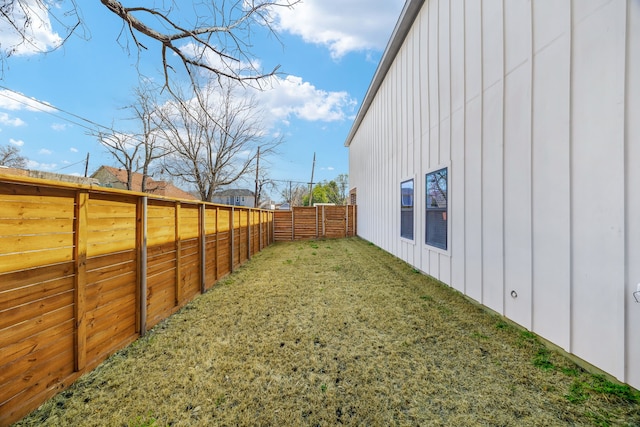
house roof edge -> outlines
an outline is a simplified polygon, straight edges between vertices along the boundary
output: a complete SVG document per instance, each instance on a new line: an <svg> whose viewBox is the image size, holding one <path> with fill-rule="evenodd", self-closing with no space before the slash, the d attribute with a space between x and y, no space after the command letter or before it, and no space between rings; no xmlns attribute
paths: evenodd
<svg viewBox="0 0 640 427"><path fill-rule="evenodd" d="M425 0L407 0L405 4L388 43L361 105L343 146L349 147L353 138L355 135L375 96L391 66L412 26Z"/></svg>

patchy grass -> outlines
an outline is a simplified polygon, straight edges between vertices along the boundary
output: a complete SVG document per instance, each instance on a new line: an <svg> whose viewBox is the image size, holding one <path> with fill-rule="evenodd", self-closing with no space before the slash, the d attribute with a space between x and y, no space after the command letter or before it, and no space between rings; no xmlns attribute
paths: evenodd
<svg viewBox="0 0 640 427"><path fill-rule="evenodd" d="M358 238L338 240L277 244L256 255L245 266L126 349L119 352L24 419L17 425L72 426L317 425L542 426L569 425L640 426L640 399L637 391L588 373L540 343L535 334L521 330L471 304L464 296L419 273L414 268Z"/></svg>

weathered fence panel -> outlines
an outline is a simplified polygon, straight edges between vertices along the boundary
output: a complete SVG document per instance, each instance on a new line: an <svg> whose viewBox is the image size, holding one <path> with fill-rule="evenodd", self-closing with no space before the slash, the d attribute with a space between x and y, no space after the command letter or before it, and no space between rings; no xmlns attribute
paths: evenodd
<svg viewBox="0 0 640 427"><path fill-rule="evenodd" d="M179 309L201 292L212 287L216 281L250 258L252 254L273 243L272 234L267 229L273 226L273 212L195 202L156 198L144 194L20 177L0 175L0 426L17 420L118 350Z"/></svg>

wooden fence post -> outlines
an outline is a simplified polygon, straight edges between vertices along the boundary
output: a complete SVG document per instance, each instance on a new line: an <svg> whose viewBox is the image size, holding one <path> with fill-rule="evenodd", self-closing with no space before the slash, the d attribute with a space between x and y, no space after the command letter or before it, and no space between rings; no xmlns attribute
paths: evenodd
<svg viewBox="0 0 640 427"><path fill-rule="evenodd" d="M252 217L252 211L249 207L246 211L247 213L247 259L250 260L251 258L251 233L252 229L251 225Z"/></svg>
<svg viewBox="0 0 640 427"><path fill-rule="evenodd" d="M80 190L76 192L75 202L74 247L73 254L75 275L74 276L74 309L75 325L74 329L75 359L74 364L75 371L79 371L85 368L86 362L86 348L87 336L86 332L87 328L85 316L86 314L86 273L87 251L87 224L89 195L87 191Z"/></svg>
<svg viewBox="0 0 640 427"><path fill-rule="evenodd" d="M206 290L206 227L206 207L204 203L200 203L199 208L199 227L200 241L199 239L200 247L200 288L201 294L204 294Z"/></svg>
<svg viewBox="0 0 640 427"><path fill-rule="evenodd" d="M345 205L345 237L348 237L349 235L349 206L347 205Z"/></svg>
<svg viewBox="0 0 640 427"><path fill-rule="evenodd" d="M215 209L216 214L215 217L215 253L214 276L216 283L219 277L219 268L218 264L219 260L219 209L220 209L217 205Z"/></svg>
<svg viewBox="0 0 640 427"><path fill-rule="evenodd" d="M175 306L178 306L182 300L181 267L181 243L180 222L180 218L181 204L178 200L175 203L175 248L176 252L175 259Z"/></svg>
<svg viewBox="0 0 640 427"><path fill-rule="evenodd" d="M230 246L230 272L233 273L234 269L234 239L235 241L234 223L235 209L232 205L231 209L229 223Z"/></svg>
<svg viewBox="0 0 640 427"><path fill-rule="evenodd" d="M148 197L144 196L138 199L136 218L137 229L136 232L136 244L138 248L138 310L138 314L137 325L140 336L144 336L146 333L147 309L147 222L147 217Z"/></svg>

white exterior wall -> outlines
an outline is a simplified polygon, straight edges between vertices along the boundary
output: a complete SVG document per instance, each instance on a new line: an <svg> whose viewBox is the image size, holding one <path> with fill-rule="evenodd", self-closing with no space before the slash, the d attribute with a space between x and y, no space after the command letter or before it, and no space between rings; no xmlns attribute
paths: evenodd
<svg viewBox="0 0 640 427"><path fill-rule="evenodd" d="M359 235L548 340L636 388L640 388L640 306L632 297L640 278L640 54L640 1L630 0L425 0L382 82L363 111L350 136L350 182L357 190ZM449 166L449 251L436 250L424 244L425 174L439 166ZM414 242L400 238L400 182L414 177Z"/></svg>

